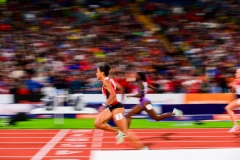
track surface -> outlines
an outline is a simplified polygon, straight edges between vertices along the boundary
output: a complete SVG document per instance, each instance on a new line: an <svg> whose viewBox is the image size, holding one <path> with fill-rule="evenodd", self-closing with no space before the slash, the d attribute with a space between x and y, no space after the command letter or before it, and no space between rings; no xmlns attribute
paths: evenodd
<svg viewBox="0 0 240 160"><path fill-rule="evenodd" d="M91 160L90 156L91 150L131 150L135 148L127 141L119 145L116 145L115 135L112 133L100 130L0 130L0 160L73 160ZM136 130L132 130L141 140L144 144L148 145L151 150L187 149L226 148L240 148L240 132L228 133L228 129L138 129Z"/></svg>

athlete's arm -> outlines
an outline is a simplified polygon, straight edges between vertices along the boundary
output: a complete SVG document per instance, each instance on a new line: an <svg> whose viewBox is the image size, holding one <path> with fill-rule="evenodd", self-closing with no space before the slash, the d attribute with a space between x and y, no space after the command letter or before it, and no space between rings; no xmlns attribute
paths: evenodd
<svg viewBox="0 0 240 160"><path fill-rule="evenodd" d="M157 91L157 88L149 84L148 83L148 87L156 91Z"/></svg>
<svg viewBox="0 0 240 160"><path fill-rule="evenodd" d="M116 99L116 95L110 81L108 80L104 80L104 81L103 85L106 90L108 90L109 94L109 96L105 104L107 105L111 105Z"/></svg>
<svg viewBox="0 0 240 160"><path fill-rule="evenodd" d="M122 102L124 98L124 92L125 94L124 89L119 83L115 82L116 86L116 87L120 92L122 96Z"/></svg>
<svg viewBox="0 0 240 160"><path fill-rule="evenodd" d="M236 80L235 80L228 85L230 87L230 91L233 93L236 93L236 86L237 88Z"/></svg>
<svg viewBox="0 0 240 160"><path fill-rule="evenodd" d="M144 88L143 84L142 83L138 83L138 93L134 95L129 95L126 97L131 97L140 98L142 95L142 91Z"/></svg>

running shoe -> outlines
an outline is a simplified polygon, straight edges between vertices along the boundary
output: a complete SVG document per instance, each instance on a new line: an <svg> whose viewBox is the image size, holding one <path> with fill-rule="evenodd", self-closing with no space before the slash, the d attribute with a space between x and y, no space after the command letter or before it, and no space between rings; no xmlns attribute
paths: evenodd
<svg viewBox="0 0 240 160"><path fill-rule="evenodd" d="M124 137L125 135L120 131L118 131L118 133L116 137L117 144L119 144L123 142L124 142Z"/></svg>
<svg viewBox="0 0 240 160"><path fill-rule="evenodd" d="M239 125L235 125L237 126L233 126L228 132L234 132L238 130L239 129Z"/></svg>
<svg viewBox="0 0 240 160"><path fill-rule="evenodd" d="M183 114L183 112L181 110L174 108L173 112L175 116L177 116L181 117Z"/></svg>

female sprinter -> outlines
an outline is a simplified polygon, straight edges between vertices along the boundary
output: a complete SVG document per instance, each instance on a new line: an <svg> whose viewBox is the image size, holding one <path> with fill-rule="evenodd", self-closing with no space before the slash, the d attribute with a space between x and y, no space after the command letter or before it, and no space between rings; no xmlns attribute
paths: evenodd
<svg viewBox="0 0 240 160"><path fill-rule="evenodd" d="M118 89L122 90L122 87L118 84L112 79L108 77L109 72L110 68L109 64L105 63L104 64L100 66L97 70L96 77L97 75L98 80L101 80L103 84L102 91L107 100L105 101L107 102L103 103L100 110L102 110L96 118L94 124L95 127L100 129L109 131L114 132L118 135L116 136L117 140L117 144L123 142L124 138L124 137L128 137L130 139L137 149L142 150L146 150L149 148L140 143L136 136L135 136L128 131L127 123L126 119L124 115L124 110L125 112L123 105L119 102L118 101L116 97L116 89ZM110 125L106 123L104 122L109 121L109 120L113 118L114 122L119 129L119 130L110 126ZM108 108L104 107L108 106Z"/></svg>
<svg viewBox="0 0 240 160"><path fill-rule="evenodd" d="M137 72L135 77L138 85L138 93L135 95L129 95L125 97L133 97L140 98L140 104L138 104L132 108L132 109L127 115L128 128L129 126L130 128L131 118L132 116L137 114L143 111L143 110L147 112L149 115L149 116L153 118L154 120L159 121L163 119L167 118L173 115L177 116L181 116L182 115L182 111L179 110L174 108L173 112L170 112L159 115L155 112L151 103L148 99L144 97L148 89L148 87L153 89L156 90L156 88L146 82L146 76L144 72Z"/></svg>
<svg viewBox="0 0 240 160"><path fill-rule="evenodd" d="M237 95L237 99L234 100L228 104L225 108L225 109L229 115L233 123L233 127L228 131L230 132L234 132L238 130L239 128L239 126L234 116L234 112L233 110L238 108L240 105L240 69L239 67L236 71L235 76L236 78L232 84L230 84L231 90L231 92L236 94Z"/></svg>

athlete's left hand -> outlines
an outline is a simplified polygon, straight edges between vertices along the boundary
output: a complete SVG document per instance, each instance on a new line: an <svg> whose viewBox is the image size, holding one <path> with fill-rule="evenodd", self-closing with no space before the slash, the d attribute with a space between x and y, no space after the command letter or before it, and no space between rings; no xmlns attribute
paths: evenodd
<svg viewBox="0 0 240 160"><path fill-rule="evenodd" d="M126 95L126 98L129 98L130 96L131 95Z"/></svg>

